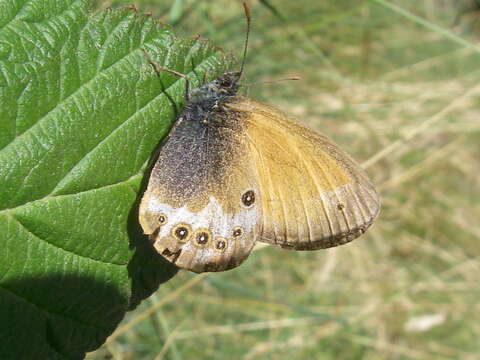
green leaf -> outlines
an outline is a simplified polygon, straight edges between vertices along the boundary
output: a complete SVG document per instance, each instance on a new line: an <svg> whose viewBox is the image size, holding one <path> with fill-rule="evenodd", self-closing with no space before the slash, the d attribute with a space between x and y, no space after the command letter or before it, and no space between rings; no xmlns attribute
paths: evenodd
<svg viewBox="0 0 480 360"><path fill-rule="evenodd" d="M230 59L207 42L174 37L170 29L131 8L107 11L91 15L89 2L85 0L0 0L0 321L0 359L77 359L102 344L126 313L177 272L155 253L139 227L137 217L139 199L145 187L153 154L183 105L185 81L169 73L156 73L145 57L144 51L164 67L187 74L194 88L203 80L215 78L230 65Z"/></svg>

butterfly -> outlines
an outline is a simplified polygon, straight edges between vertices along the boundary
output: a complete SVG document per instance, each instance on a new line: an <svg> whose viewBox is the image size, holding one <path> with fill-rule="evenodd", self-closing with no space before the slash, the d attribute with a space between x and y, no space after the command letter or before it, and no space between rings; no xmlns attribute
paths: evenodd
<svg viewBox="0 0 480 360"><path fill-rule="evenodd" d="M374 187L361 167L327 137L307 127L278 109L239 95L239 81L242 76L250 26L250 10L244 2L247 21L247 30L243 61L240 71L225 73L215 80L187 93L187 102L161 148L139 208L139 222L158 253L178 267L198 273L223 271L237 267L248 257L257 241L295 250L313 250L345 244L363 234L378 215L380 207L379 197Z"/></svg>

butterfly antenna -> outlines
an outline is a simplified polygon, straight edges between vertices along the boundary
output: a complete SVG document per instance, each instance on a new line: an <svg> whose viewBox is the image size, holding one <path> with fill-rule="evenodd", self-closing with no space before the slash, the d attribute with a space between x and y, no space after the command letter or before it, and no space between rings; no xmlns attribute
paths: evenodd
<svg viewBox="0 0 480 360"><path fill-rule="evenodd" d="M290 77L278 79L270 81L263 81L245 84L241 85L244 86L247 90L247 94L251 87L255 86L256 85L266 85L273 84L284 81L289 81L294 80L292 81L301 80L301 78L296 76L292 76L294 77Z"/></svg>
<svg viewBox="0 0 480 360"><path fill-rule="evenodd" d="M157 62L152 59L145 49L141 49L146 59L153 67L158 76L160 72L164 71L175 75L185 80L185 97L188 102L190 99L190 94L189 87L190 89L189 81L188 77L184 74L164 67Z"/></svg>
<svg viewBox="0 0 480 360"><path fill-rule="evenodd" d="M292 76L294 77L290 77L277 79L270 81L264 81L247 84L244 86L251 86L263 84L262 85L274 84L278 82L287 81L294 81L301 80L301 78L297 76Z"/></svg>
<svg viewBox="0 0 480 360"><path fill-rule="evenodd" d="M246 59L248 46L250 32L251 26L251 13L250 8L247 2L243 2L243 5L247 22L246 34L245 38L244 49L243 57L240 70L240 77L242 76Z"/></svg>

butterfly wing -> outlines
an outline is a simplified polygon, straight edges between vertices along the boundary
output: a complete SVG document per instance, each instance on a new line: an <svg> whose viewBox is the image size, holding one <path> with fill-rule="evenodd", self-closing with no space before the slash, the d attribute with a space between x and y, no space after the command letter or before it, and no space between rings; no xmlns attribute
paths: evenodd
<svg viewBox="0 0 480 360"><path fill-rule="evenodd" d="M148 234L156 250L168 260L180 267L194 272L221 271L235 267L244 261L249 254L258 235L260 208L254 197L259 189L254 177L246 176L242 169L252 167L251 160L244 145L244 133L238 129L238 123L234 121L227 122L231 127L204 126L200 121L194 121L180 116L162 147L157 161L152 171L147 189L142 199L139 212L139 219L145 233Z"/></svg>
<svg viewBox="0 0 480 360"><path fill-rule="evenodd" d="M244 127L248 142L247 146L253 165L256 170L256 179L261 195L261 228L258 240L287 248L299 250L310 250L335 246L351 241L362 234L373 222L379 211L379 198L373 186L362 169L329 139L291 119L279 110L252 100L241 97L237 97L227 105L231 110L236 112L248 122Z"/></svg>

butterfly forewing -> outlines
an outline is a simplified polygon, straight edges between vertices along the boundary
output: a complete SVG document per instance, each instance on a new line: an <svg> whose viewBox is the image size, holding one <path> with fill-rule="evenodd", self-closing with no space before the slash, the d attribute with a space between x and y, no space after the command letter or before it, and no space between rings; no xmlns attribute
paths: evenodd
<svg viewBox="0 0 480 360"><path fill-rule="evenodd" d="M334 246L348 242L361 235L372 223L379 211L379 201L377 193L363 171L349 156L344 153L329 139L295 121L276 109L252 100L241 97L237 97L229 102L228 107L247 123L243 128L246 134L244 146L247 148L256 172L250 172L256 178L261 194L262 217L257 220L262 223L258 240L288 248L299 250L309 250Z"/></svg>

